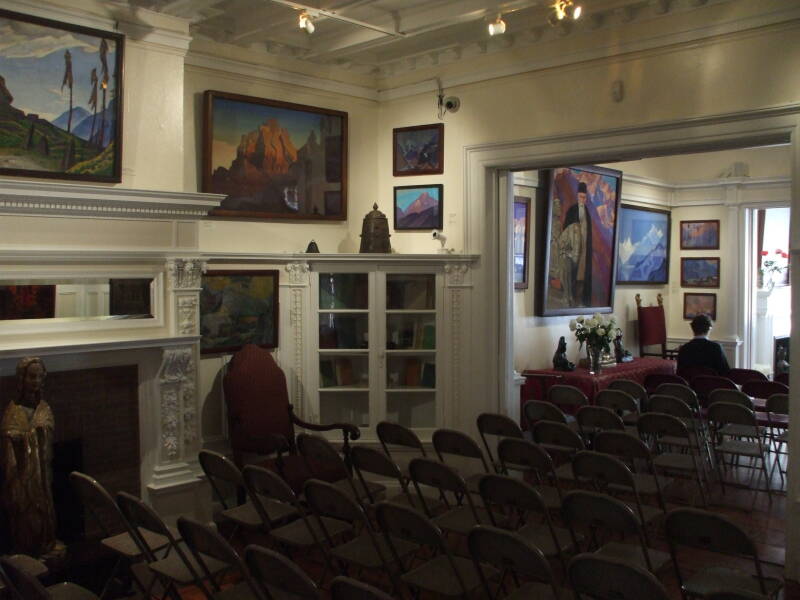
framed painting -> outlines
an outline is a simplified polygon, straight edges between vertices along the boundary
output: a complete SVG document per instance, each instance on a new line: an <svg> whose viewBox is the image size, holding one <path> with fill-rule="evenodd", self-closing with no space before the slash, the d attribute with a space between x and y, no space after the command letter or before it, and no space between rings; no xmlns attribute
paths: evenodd
<svg viewBox="0 0 800 600"><path fill-rule="evenodd" d="M670 231L671 220L669 211L638 207L623 204L620 209L617 255L617 265L616 280L617 284L667 284L669 271Z"/></svg>
<svg viewBox="0 0 800 600"><path fill-rule="evenodd" d="M442 174L444 165L443 160L444 138L444 124L440 123L393 129L393 176L401 176Z"/></svg>
<svg viewBox="0 0 800 600"><path fill-rule="evenodd" d="M278 270L220 270L210 271L203 275L200 297L201 354L234 352L246 344L253 343L265 348L276 348L278 344L279 304L278 300L279 282Z"/></svg>
<svg viewBox="0 0 800 600"><path fill-rule="evenodd" d="M435 185L400 186L394 187L394 230L422 230L443 229L443 185L437 184Z"/></svg>
<svg viewBox="0 0 800 600"><path fill-rule="evenodd" d="M0 10L0 111L0 174L99 182L121 182L123 70L124 35L40 18L4 10Z"/></svg>
<svg viewBox="0 0 800 600"><path fill-rule="evenodd" d="M322 220L347 220L347 147L348 115L344 112L210 90L204 94L204 113L202 191L226 195L219 208L210 212L212 216L270 219Z"/></svg>
<svg viewBox="0 0 800 600"><path fill-rule="evenodd" d="M687 258L681 258L681 287L695 287L716 288L720 287L720 257L709 257Z"/></svg>
<svg viewBox="0 0 800 600"><path fill-rule="evenodd" d="M689 221L680 221L680 248L686 250L715 250L720 248L720 220L691 220Z"/></svg>
<svg viewBox="0 0 800 600"><path fill-rule="evenodd" d="M549 172L547 209L544 240L541 290L537 297L537 315L544 316L580 314L612 311L615 291L618 225L618 215L622 175L620 171L593 166L556 168Z"/></svg>
<svg viewBox="0 0 800 600"><path fill-rule="evenodd" d="M684 320L690 320L701 314L706 314L714 321L716 321L717 315L716 307L717 305L717 295L714 293L684 293L683 316Z"/></svg>
<svg viewBox="0 0 800 600"><path fill-rule="evenodd" d="M528 289L528 263L529 247L530 225L530 211L531 199L523 196L514 196L513 219L513 255L514 263L513 267L514 289Z"/></svg>

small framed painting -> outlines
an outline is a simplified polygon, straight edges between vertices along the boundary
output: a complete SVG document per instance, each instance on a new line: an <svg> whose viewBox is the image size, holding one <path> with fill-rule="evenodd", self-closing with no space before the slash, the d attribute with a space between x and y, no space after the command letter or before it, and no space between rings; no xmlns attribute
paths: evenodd
<svg viewBox="0 0 800 600"><path fill-rule="evenodd" d="M234 352L246 344L253 343L265 348L276 348L278 344L278 333L279 315L278 310L279 272L275 270L220 270L210 271L203 275L200 297L201 354Z"/></svg>
<svg viewBox="0 0 800 600"><path fill-rule="evenodd" d="M436 185L398 186L394 187L394 230L422 230L443 229L443 184Z"/></svg>
<svg viewBox="0 0 800 600"><path fill-rule="evenodd" d="M400 176L442 174L443 170L444 127L442 123L393 129L393 176Z"/></svg>
<svg viewBox="0 0 800 600"><path fill-rule="evenodd" d="M670 238L670 211L638 207L623 204L620 209L618 241L617 284L668 284Z"/></svg>
<svg viewBox="0 0 800 600"><path fill-rule="evenodd" d="M684 250L715 250L720 248L720 220L691 220L689 221L680 221L680 248Z"/></svg>
<svg viewBox="0 0 800 600"><path fill-rule="evenodd" d="M681 258L681 287L695 287L716 288L720 287L720 257L711 257L687 258Z"/></svg>
<svg viewBox="0 0 800 600"><path fill-rule="evenodd" d="M705 314L715 321L717 317L717 313L716 309L717 303L717 295L714 293L684 293L683 316L684 320L690 320L701 314Z"/></svg>
<svg viewBox="0 0 800 600"><path fill-rule="evenodd" d="M514 262L513 267L514 289L528 289L528 261L530 226L530 198L522 196L514 196L513 219L513 254Z"/></svg>

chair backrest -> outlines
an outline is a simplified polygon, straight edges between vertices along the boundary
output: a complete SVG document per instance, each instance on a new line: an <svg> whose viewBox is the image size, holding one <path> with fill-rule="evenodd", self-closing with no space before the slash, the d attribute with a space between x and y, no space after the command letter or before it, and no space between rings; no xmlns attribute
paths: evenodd
<svg viewBox="0 0 800 600"><path fill-rule="evenodd" d="M686 379L678 375L665 373L652 373L645 376L644 386L650 395L663 383L676 383L688 386L689 385Z"/></svg>
<svg viewBox="0 0 800 600"><path fill-rule="evenodd" d="M598 430L615 430L624 431L625 427L621 417L615 413L612 409L601 406L587 405L579 408L575 416L583 436L585 440L586 438Z"/></svg>
<svg viewBox="0 0 800 600"><path fill-rule="evenodd" d="M625 431L602 431L597 434L594 440L593 447L595 451L619 457L623 457L632 461L637 460L643 460L650 464L652 457L649 447L639 438Z"/></svg>
<svg viewBox="0 0 800 600"><path fill-rule="evenodd" d="M752 369L736 368L732 368L724 375L728 378L735 382L736 384L741 385L750 381L770 381L765 374L759 371Z"/></svg>
<svg viewBox="0 0 800 600"><path fill-rule="evenodd" d="M482 564L490 564L503 571L510 570L516 575L520 574L528 578L551 585L553 592L553 598L559 598L559 593L554 584L554 579L549 563L541 551L517 533L489 526L478 525L469 532L467 540L467 545L481 579L487 599L494 597L483 569Z"/></svg>
<svg viewBox="0 0 800 600"><path fill-rule="evenodd" d="M421 500L425 504L424 497L419 489L419 485L425 485L456 494L467 494L467 486L463 478L452 468L440 462L425 458L413 458L409 464L409 474L416 487Z"/></svg>
<svg viewBox="0 0 800 600"><path fill-rule="evenodd" d="M789 386L775 381L749 381L742 385L742 392L755 398L768 398L772 395L778 393L789 393Z"/></svg>
<svg viewBox="0 0 800 600"><path fill-rule="evenodd" d="M320 476L326 479L330 477L329 473L338 473L343 480L350 477L345 461L330 442L322 436L305 433L299 433L296 439L297 449L304 458L309 471L314 477ZM326 472L322 476L314 470L319 470L323 465Z"/></svg>
<svg viewBox="0 0 800 600"><path fill-rule="evenodd" d="M337 576L331 581L330 588L330 594L331 600L392 600L392 597L380 590L367 584L352 578L343 576Z"/></svg>
<svg viewBox="0 0 800 600"><path fill-rule="evenodd" d="M655 395L666 395L678 398L680 399L693 409L699 408L699 401L696 393L690 386L677 383L663 383L657 387L654 392Z"/></svg>
<svg viewBox="0 0 800 600"><path fill-rule="evenodd" d="M718 425L732 424L737 425L744 425L756 427L757 423L756 417L754 411L740 404L736 404L727 402L717 402L709 406L708 411L708 420Z"/></svg>
<svg viewBox="0 0 800 600"><path fill-rule="evenodd" d="M681 399L671 395L666 395L656 394L650 397L650 411L653 412L668 414L681 419L693 419L694 413L689 405Z"/></svg>
<svg viewBox="0 0 800 600"><path fill-rule="evenodd" d="M708 397L711 392L717 389L724 389L737 390L739 389L733 381L725 377L719 376L713 376L701 375L693 378L691 384L692 389L696 392L701 402L707 402Z"/></svg>
<svg viewBox="0 0 800 600"><path fill-rule="evenodd" d="M567 576L571 586L577 595L578 600L584 596L600 600L668 600L669 596L660 581L648 571L628 562L592 553L585 553L575 556L570 562L567 569Z"/></svg>
<svg viewBox="0 0 800 600"><path fill-rule="evenodd" d="M692 379L697 376L704 375L710 375L714 376L720 374L713 368L708 366L694 365L689 365L687 366L682 366L677 369L677 374L679 375L691 383Z"/></svg>
<svg viewBox="0 0 800 600"><path fill-rule="evenodd" d="M638 335L640 350L640 356L645 355L644 346L659 345L665 346L667 339L665 315L660 294L658 297L660 303L656 306L641 306L641 300L637 293L637 303Z"/></svg>
<svg viewBox="0 0 800 600"><path fill-rule="evenodd" d="M583 450L576 453L572 460L572 467L575 477L580 480L593 482L597 488L603 490L609 485L623 486L636 491L636 485L631 471L622 461L610 455L599 452Z"/></svg>
<svg viewBox="0 0 800 600"><path fill-rule="evenodd" d="M785 415L789 415L789 397L787 393L776 393L778 394L773 394L767 398L766 405L766 412L771 413Z"/></svg>
<svg viewBox="0 0 800 600"><path fill-rule="evenodd" d="M358 446L351 449L351 462L357 473L364 472L402 481L402 475L400 470L396 463L387 455L373 448L365 446Z"/></svg>
<svg viewBox="0 0 800 600"><path fill-rule="evenodd" d="M289 398L285 375L275 361L271 352L254 344L246 344L232 356L223 378L223 386L228 413L230 440L235 453L252 452L265 453L279 448L265 448L264 433L278 434L284 437L291 447L294 448L294 430L289 411Z"/></svg>
<svg viewBox="0 0 800 600"><path fill-rule="evenodd" d="M549 421L540 421L534 425L532 432L534 439L537 443L549 446L557 446L579 450L586 449L583 441L575 431L565 424Z"/></svg>
<svg viewBox="0 0 800 600"><path fill-rule="evenodd" d="M625 392L634 398L638 403L641 411L643 408L646 403L648 394L646 389L642 385L635 381L628 379L618 379L609 383L608 389L620 390Z"/></svg>
<svg viewBox="0 0 800 600"><path fill-rule="evenodd" d="M201 467L204 473L208 479L216 497L222 503L224 510L229 508L226 497L220 484L222 482L229 484L237 488L245 486L242 474L238 467L229 459L223 455L209 450L201 450L198 456Z"/></svg>
<svg viewBox="0 0 800 600"><path fill-rule="evenodd" d="M589 404L588 399L584 393L576 387L569 385L561 384L557 384L550 387L547 392L547 401L558 406L569 406L578 407Z"/></svg>
<svg viewBox="0 0 800 600"><path fill-rule="evenodd" d="M616 412L621 412L638 413L640 409L636 397L632 396L624 390L608 388L597 393L594 398L594 405L610 409Z"/></svg>
<svg viewBox="0 0 800 600"><path fill-rule="evenodd" d="M560 408L549 402L543 401L532 400L527 402L523 406L523 414L530 430L538 421L552 421L560 423L567 423L567 419L565 414Z"/></svg>
<svg viewBox="0 0 800 600"><path fill-rule="evenodd" d="M92 516L102 531L104 537L108 537L127 527L124 517L110 494L102 485L89 475L73 470L68 476L73 490L80 499L82 504ZM105 518L110 516L115 522L109 524Z"/></svg>
<svg viewBox="0 0 800 600"><path fill-rule="evenodd" d="M389 448L390 445L394 445L417 449L423 456L427 455L425 449L419 437L410 429L400 424L387 421L382 421L377 424L376 431L378 437L387 455L391 454Z"/></svg>
<svg viewBox="0 0 800 600"><path fill-rule="evenodd" d="M471 437L464 433L453 429L437 429L432 436L432 442L435 450L441 461L444 461L444 455L454 455L473 459L480 460L485 472L489 472L489 468L482 451L479 446Z"/></svg>
<svg viewBox="0 0 800 600"><path fill-rule="evenodd" d="M495 459L488 440L487 436L491 435L500 438L514 438L523 439L523 433L518 423L506 415L495 413L482 413L477 418L477 427L490 461L493 463Z"/></svg>
<svg viewBox="0 0 800 600"><path fill-rule="evenodd" d="M641 437L653 437L657 438L666 437L675 437L683 439L690 439L689 431L684 422L679 418L673 415L660 412L650 412L642 415L637 422L637 428Z"/></svg>
<svg viewBox="0 0 800 600"><path fill-rule="evenodd" d="M246 488L251 495L261 495L285 503L295 505L297 504L297 496L289 485L275 472L257 465L246 465L243 471L243 476Z"/></svg>
<svg viewBox="0 0 800 600"><path fill-rule="evenodd" d="M480 478L479 485L479 491L492 520L495 525L497 524L495 520L491 505L507 508L512 508L521 513L534 512L547 517L547 508L540 494L529 484L517 478L502 475L488 474Z"/></svg>
<svg viewBox="0 0 800 600"><path fill-rule="evenodd" d="M272 598L275 590L306 600L317 600L321 597L317 586L300 567L284 555L269 549L255 545L250 545L245 548L245 560L250 571L261 587L265 591L268 598Z"/></svg>
<svg viewBox="0 0 800 600"><path fill-rule="evenodd" d="M753 410L753 401L748 395L738 390L726 389L715 389L708 396L708 401L709 405L718 402L727 402L741 405Z"/></svg>
<svg viewBox="0 0 800 600"><path fill-rule="evenodd" d="M310 479L305 482L303 490L306 502L310 510L318 517L328 517L354 524L368 526L368 521L362 507L354 500L331 484L320 480Z"/></svg>
<svg viewBox="0 0 800 600"><path fill-rule="evenodd" d="M20 568L7 558L0 558L0 577L7 588L11 590L20 598L26 600L51 600L51 596L41 583L34 577ZM98 598L92 595L85 600L89 600L90 597Z"/></svg>
<svg viewBox="0 0 800 600"><path fill-rule="evenodd" d="M503 438L498 445L498 457L504 470L512 469L533 471L538 481L552 479L557 482L555 475L554 466L550 455L542 448L531 441L512 438Z"/></svg>

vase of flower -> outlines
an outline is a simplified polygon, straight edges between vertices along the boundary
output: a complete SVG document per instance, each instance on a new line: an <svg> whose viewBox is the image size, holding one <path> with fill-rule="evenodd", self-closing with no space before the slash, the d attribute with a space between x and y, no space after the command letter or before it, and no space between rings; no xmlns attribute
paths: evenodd
<svg viewBox="0 0 800 600"><path fill-rule="evenodd" d="M589 363L589 370L591 374L599 374L601 370L601 357L604 352L609 353L617 324L614 315L609 315L606 319L598 313L590 317L578 317L570 322L569 326L579 343L581 348L586 344Z"/></svg>

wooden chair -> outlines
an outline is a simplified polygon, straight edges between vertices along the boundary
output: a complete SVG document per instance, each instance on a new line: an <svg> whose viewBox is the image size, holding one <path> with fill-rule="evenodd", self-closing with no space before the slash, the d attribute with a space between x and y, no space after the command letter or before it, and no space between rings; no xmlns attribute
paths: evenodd
<svg viewBox="0 0 800 600"><path fill-rule="evenodd" d="M360 431L355 425L344 423L321 425L305 422L295 415L289 400L285 376L270 352L254 344L247 344L233 355L223 379L223 386L228 413L230 440L235 464L242 470L244 466L244 454L251 453L265 456L278 455L268 460L263 465L278 472L295 491L299 491L304 483L311 475L305 462L297 451L294 426L313 431L326 431L341 430L346 458L349 451L349 442L360 438ZM323 464L316 467L315 477L330 481L341 479L339 472L326 473Z"/></svg>
<svg viewBox="0 0 800 600"><path fill-rule="evenodd" d="M677 359L677 349L668 349L665 315L662 294L657 295L657 306L642 307L641 295L637 293L635 297L637 306L639 351L639 356L658 356L665 359ZM645 352L645 347L655 345L662 347L660 352Z"/></svg>

